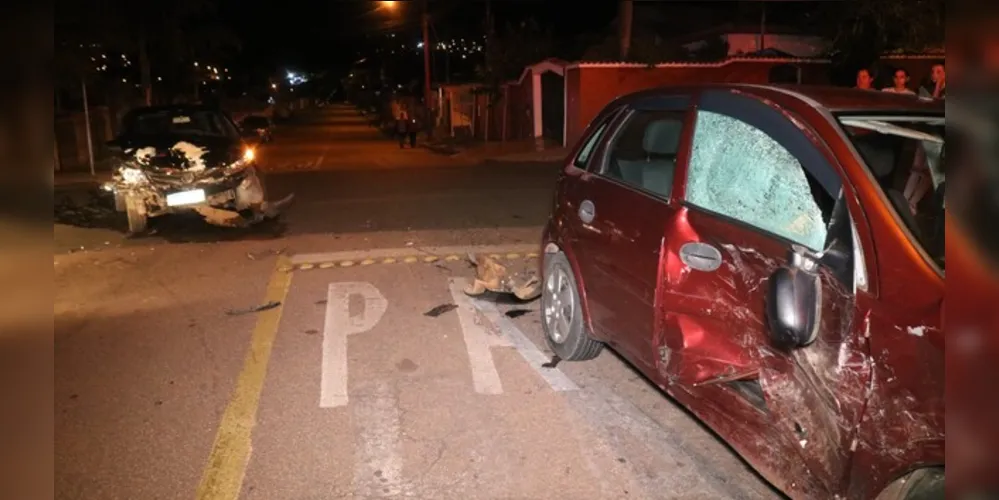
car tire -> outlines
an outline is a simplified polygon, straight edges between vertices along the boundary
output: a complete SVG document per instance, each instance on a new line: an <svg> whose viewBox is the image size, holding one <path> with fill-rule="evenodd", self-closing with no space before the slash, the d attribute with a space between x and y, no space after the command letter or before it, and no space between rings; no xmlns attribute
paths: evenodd
<svg viewBox="0 0 999 500"><path fill-rule="evenodd" d="M571 361L582 361L596 358L603 349L604 344L592 338L588 332L582 314L581 295L571 265L563 253L545 254L545 261L541 297L542 325L547 345L560 359Z"/></svg>
<svg viewBox="0 0 999 500"><path fill-rule="evenodd" d="M125 202L125 211L127 216L128 228L128 235L133 236L144 233L148 227L148 218L143 201L133 196L127 196Z"/></svg>

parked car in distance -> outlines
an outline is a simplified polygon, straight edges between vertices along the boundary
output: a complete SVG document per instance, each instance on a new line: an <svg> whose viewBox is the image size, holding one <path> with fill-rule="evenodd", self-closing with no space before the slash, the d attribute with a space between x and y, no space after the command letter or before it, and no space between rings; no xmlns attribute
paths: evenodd
<svg viewBox="0 0 999 500"><path fill-rule="evenodd" d="M767 480L792 498L944 498L944 334L941 320L944 296L944 105L907 96L839 88L732 84L654 89L624 96L607 105L588 127L558 178L552 212L543 234L542 317L547 344L562 360L592 359L607 344L722 437Z"/></svg>
<svg viewBox="0 0 999 500"><path fill-rule="evenodd" d="M268 143L273 141L273 124L268 116L258 115L251 115L246 117L241 121L240 126L246 137L252 137L252 133L256 134L257 141L260 143Z"/></svg>

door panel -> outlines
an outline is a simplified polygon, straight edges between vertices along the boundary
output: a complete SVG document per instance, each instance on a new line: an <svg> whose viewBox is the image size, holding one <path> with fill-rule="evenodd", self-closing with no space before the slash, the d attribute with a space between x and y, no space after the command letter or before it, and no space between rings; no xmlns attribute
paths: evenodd
<svg viewBox="0 0 999 500"><path fill-rule="evenodd" d="M684 208L676 213L666 237L660 340L668 355L658 368L663 379L697 395L698 389L736 380L758 383L766 405L757 422L745 422L746 429L762 426L771 434L752 444L740 443L783 463L787 470L802 463L828 491L837 491L846 473L852 441L866 397L863 393L870 371L861 323L853 320L857 310L855 298L834 273L820 267L820 326L818 340L807 346L787 350L771 343L766 315L766 303L770 277L778 267L786 265L793 244L821 252L835 236L829 226L838 199L842 199L842 182L827 153L789 115L749 96L707 90L699 102L689 161L682 173ZM723 261L715 270L697 270L681 256L681 249L694 241L714 248ZM724 404L704 398L702 411L732 413L725 405L739 400L746 407L755 403L744 397L726 400ZM725 429L732 439L746 439L741 429Z"/></svg>
<svg viewBox="0 0 999 500"><path fill-rule="evenodd" d="M657 109L631 109L622 118L597 155L602 164L598 174L584 176L580 183L581 199L591 204L593 213L581 218L577 234L586 254L582 268L593 329L597 337L613 345L631 361L646 370L654 370L658 354L655 342L656 312L661 271L661 256L667 224L677 209L670 201L675 173L676 154L682 141L686 116L685 110L662 110L662 102ZM667 103L685 105L688 100Z"/></svg>

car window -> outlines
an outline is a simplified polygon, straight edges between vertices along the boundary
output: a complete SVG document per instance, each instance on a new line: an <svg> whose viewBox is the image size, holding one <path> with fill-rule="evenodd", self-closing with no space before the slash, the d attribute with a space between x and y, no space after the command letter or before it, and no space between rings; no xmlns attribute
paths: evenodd
<svg viewBox="0 0 999 500"><path fill-rule="evenodd" d="M124 134L129 135L189 135L239 137L238 132L228 118L221 113L208 110L167 109L158 109L154 110L145 110L134 112L126 118L124 125Z"/></svg>
<svg viewBox="0 0 999 500"><path fill-rule="evenodd" d="M685 113L680 111L650 111L640 110L632 113L615 138L613 146L609 149L604 175L621 181L629 185L666 199L671 195L676 162Z"/></svg>
<svg viewBox="0 0 999 500"><path fill-rule="evenodd" d="M613 113L606 116L595 130L587 139L573 163L577 168L586 169L590 158L602 139L606 130L616 113Z"/></svg>
<svg viewBox="0 0 999 500"><path fill-rule="evenodd" d="M736 118L705 110L698 110L688 174L687 201L694 205L765 231L817 251L823 250L827 235L827 226L835 201L803 167L799 159L780 143L765 132Z"/></svg>

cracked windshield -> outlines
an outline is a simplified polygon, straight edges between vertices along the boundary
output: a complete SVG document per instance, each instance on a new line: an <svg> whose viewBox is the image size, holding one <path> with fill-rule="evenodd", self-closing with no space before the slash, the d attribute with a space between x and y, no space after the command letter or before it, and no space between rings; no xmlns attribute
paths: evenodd
<svg viewBox="0 0 999 500"><path fill-rule="evenodd" d="M525 0L313 1L256 8L233 0L178 0L153 6L120 0L57 1L54 152L55 498L62 499L597 499L942 498L944 481L943 309L946 64L941 3L768 1L676 2Z"/></svg>

